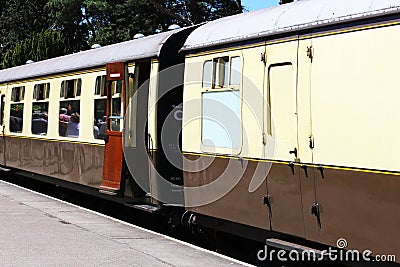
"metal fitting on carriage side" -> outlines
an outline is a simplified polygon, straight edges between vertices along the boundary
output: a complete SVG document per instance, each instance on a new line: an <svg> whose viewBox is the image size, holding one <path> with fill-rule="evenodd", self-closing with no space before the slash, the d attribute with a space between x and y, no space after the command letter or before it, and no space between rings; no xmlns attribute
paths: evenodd
<svg viewBox="0 0 400 267"><path fill-rule="evenodd" d="M312 46L308 46L307 49L307 57L309 57L311 61L311 63L314 57L314 50Z"/></svg>
<svg viewBox="0 0 400 267"><path fill-rule="evenodd" d="M311 214L315 216L317 218L317 222L320 229L321 229L321 224L320 211L320 207L318 203L316 202L314 202L311 208Z"/></svg>
<svg viewBox="0 0 400 267"><path fill-rule="evenodd" d="M305 164L304 163L301 167L304 171L305 173L305 175L308 179L308 166Z"/></svg>

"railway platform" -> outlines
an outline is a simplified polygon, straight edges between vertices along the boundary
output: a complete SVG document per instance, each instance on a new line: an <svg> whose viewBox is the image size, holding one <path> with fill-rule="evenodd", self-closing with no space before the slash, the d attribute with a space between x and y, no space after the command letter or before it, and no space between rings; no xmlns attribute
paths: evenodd
<svg viewBox="0 0 400 267"><path fill-rule="evenodd" d="M0 266L7 266L153 266L250 266L244 263L197 247L186 243L94 212L2 181L0 181Z"/></svg>

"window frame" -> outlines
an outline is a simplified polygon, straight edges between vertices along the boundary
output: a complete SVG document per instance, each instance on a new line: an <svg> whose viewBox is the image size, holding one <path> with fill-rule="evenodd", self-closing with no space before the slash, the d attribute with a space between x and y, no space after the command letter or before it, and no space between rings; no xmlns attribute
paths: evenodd
<svg viewBox="0 0 400 267"><path fill-rule="evenodd" d="M199 131L200 139L200 148L202 152L216 154L225 154L238 155L241 153L243 145L243 114L242 110L243 100L243 92L242 88L243 78L243 65L244 61L241 52L234 53L230 53L214 55L210 56L203 60L202 69L202 78L200 86L201 90L201 103L200 107L201 111L200 133ZM204 93L212 93L214 92L238 92L239 97L240 97L239 101L240 131L240 142L238 148L212 147L203 144L203 132L204 128L203 123L203 97ZM228 57L229 59L228 84L224 85L220 87L215 85L215 59L224 58ZM232 58L240 58L240 85L231 85ZM204 77L205 63L210 61L212 62L211 79L211 86L207 87L203 86L205 81Z"/></svg>
<svg viewBox="0 0 400 267"><path fill-rule="evenodd" d="M79 101L78 102L79 106L79 110L78 114L81 118L81 111L82 109L81 104L81 95L83 82L82 81L82 77L79 77L75 76L74 78L70 77L66 77L66 79L62 80L59 86L60 89L58 101L58 112L62 107L62 103ZM82 132L80 128L78 136L65 136L60 134L60 128L61 130L60 123L60 119L58 119L58 129L56 133L59 138L66 138L76 140L80 140L82 137L81 138ZM73 97L71 97L71 94L68 94L68 90L66 89L64 84L68 83L69 82L73 82L74 84L73 93ZM81 125L81 120L79 123L80 127ZM70 114L75 113L74 111Z"/></svg>
<svg viewBox="0 0 400 267"><path fill-rule="evenodd" d="M216 90L230 88L235 89L240 89L242 84L243 70L243 58L241 54L234 53L236 54L223 55L209 58L203 61L202 70L202 74L201 87L204 89L209 89ZM240 84L232 84L232 63L234 58L240 58ZM211 77L206 78L205 74L206 66L207 62L211 62ZM226 64L221 64L220 62L225 59L224 63L228 63L228 70L226 73ZM222 71L220 67L221 65L225 67ZM223 80L221 77L223 74ZM210 86L204 86L208 84ZM226 78L225 76L229 76Z"/></svg>
<svg viewBox="0 0 400 267"><path fill-rule="evenodd" d="M59 93L60 101L62 100L60 99L77 99L81 97L82 85L82 78L75 78L73 79L66 79L61 81L60 90L60 95ZM64 85L66 84L67 86L69 82L73 82L74 83L73 88L74 86L73 91L72 97L71 95L67 88L69 87Z"/></svg>
<svg viewBox="0 0 400 267"><path fill-rule="evenodd" d="M105 106L107 106L106 84L107 83L106 78L106 74L100 74L102 75L97 75L95 81L94 95L93 102L93 113L95 116L96 112L96 101L105 101ZM103 144L105 143L104 138L96 138L93 133L93 138L94 140L102 143ZM100 86L99 91L97 94L98 85ZM93 122L93 130L95 125L94 123L96 122ZM104 116L106 116L106 109L105 112ZM101 87L101 86L103 86L103 92ZM100 133L100 126L99 128L99 135Z"/></svg>
<svg viewBox="0 0 400 267"><path fill-rule="evenodd" d="M50 89L51 87L49 82L45 82L47 83L39 83L34 85L33 91L32 102L41 101L48 101L50 93ZM43 86L43 98L38 97L40 96L40 86ZM36 93L36 98L35 96ZM38 90L39 92L37 92Z"/></svg>
<svg viewBox="0 0 400 267"><path fill-rule="evenodd" d="M24 102L25 98L25 93L26 89L24 84L23 86L16 86L12 87L11 94L11 103L15 103ZM16 101L15 97L18 94L14 93L18 90L19 90L18 98Z"/></svg>
<svg viewBox="0 0 400 267"><path fill-rule="evenodd" d="M24 85L17 85L12 87L10 98L9 108L10 108L8 128L10 133L17 134L22 134L24 131L24 125L25 125L26 128L26 123L24 124L24 120L25 104L25 100L26 86ZM11 128L11 117L12 107L19 104L22 105L22 115L21 120L22 118L21 125L21 131L12 131ZM19 90L19 94L15 93L18 89ZM19 95L18 96L18 97L15 96Z"/></svg>

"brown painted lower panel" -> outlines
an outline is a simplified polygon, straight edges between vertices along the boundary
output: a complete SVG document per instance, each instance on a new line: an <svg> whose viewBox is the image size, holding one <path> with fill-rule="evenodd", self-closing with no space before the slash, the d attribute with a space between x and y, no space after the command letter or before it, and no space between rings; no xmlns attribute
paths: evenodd
<svg viewBox="0 0 400 267"><path fill-rule="evenodd" d="M236 187L231 190L218 200L208 204L189 208L194 212L264 229L270 229L276 232L288 234L327 245L336 248L337 240L343 238L347 240L348 245L347 249L370 250L376 255L382 254L395 255L398 262L400 261L400 244L399 240L400 218L400 176L355 170L325 168L323 172L323 179L320 171L313 167L307 167L307 173L298 166L294 166L294 175L288 163L274 163L269 171L265 170L265 180L255 192L249 193L248 187L257 165L264 164L251 161L205 156L187 155L190 167L197 166L197 171L185 171L184 176L185 186L200 187L215 181L225 172L234 179L240 179ZM318 203L320 210L321 228L318 223L317 217L310 212L314 203ZM262 203L263 196L267 194L271 195L271 214ZM185 192L185 198L187 202L193 201L194 197ZM202 190L203 195L209 194L206 190Z"/></svg>
<svg viewBox="0 0 400 267"><path fill-rule="evenodd" d="M336 247L337 240L343 238L347 240L348 245L347 249L370 250L375 254L395 254L397 261L400 261L400 187L400 176L356 171L338 170L325 168L323 178L317 169L312 170L312 176L307 179L302 179L302 187L313 188L315 183L315 194L304 194L304 218L306 227L307 239L330 245ZM315 201L319 204L321 212L321 228L319 228L315 217L311 213L311 205ZM309 189L310 193L314 191Z"/></svg>
<svg viewBox="0 0 400 267"><path fill-rule="evenodd" d="M256 169L258 174L265 174L266 167L264 163L250 162L243 161L236 159L228 159L204 157L193 155L187 155L184 164L184 181L185 187L197 187L196 193L185 190L185 203L193 203L206 200L214 195L220 195L219 199L209 204L193 207L188 209L194 212L264 229L269 229L269 220L268 209L263 203L263 198L266 194L266 187L265 178L260 187L255 192L249 193L249 186ZM207 188L203 186L213 183L219 180L222 181L218 187L214 185ZM233 189L229 188L237 182Z"/></svg>
<svg viewBox="0 0 400 267"><path fill-rule="evenodd" d="M104 154L104 147L85 144L62 142L57 142L24 138L20 138L6 137L6 158L7 166L56 178L93 187L99 187L102 181L102 177Z"/></svg>

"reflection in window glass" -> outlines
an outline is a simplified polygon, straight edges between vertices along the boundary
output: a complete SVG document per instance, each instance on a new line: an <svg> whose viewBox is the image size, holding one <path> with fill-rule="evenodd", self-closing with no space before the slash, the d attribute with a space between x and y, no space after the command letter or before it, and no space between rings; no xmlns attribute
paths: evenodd
<svg viewBox="0 0 400 267"><path fill-rule="evenodd" d="M44 100L49 98L50 88L50 83L44 83L40 84L36 84L34 87L33 95L33 99L38 100Z"/></svg>
<svg viewBox="0 0 400 267"><path fill-rule="evenodd" d="M1 95L1 99L0 102L1 106L0 111L0 125L3 125L4 123L4 115L5 99L5 95Z"/></svg>
<svg viewBox="0 0 400 267"><path fill-rule="evenodd" d="M119 97L117 98L113 98L111 102L111 115L109 118L109 127L110 131L122 131L121 127L122 127L121 105L121 98Z"/></svg>
<svg viewBox="0 0 400 267"><path fill-rule="evenodd" d="M80 101L78 100L73 100L69 101L60 101L59 122L59 136L74 137L78 137L79 135L80 123Z"/></svg>
<svg viewBox="0 0 400 267"><path fill-rule="evenodd" d="M22 86L21 89L21 99L19 100L23 101L25 96L25 86Z"/></svg>
<svg viewBox="0 0 400 267"><path fill-rule="evenodd" d="M60 97L65 98L73 98L81 95L81 79L73 79L71 80L66 80L62 82L60 92Z"/></svg>
<svg viewBox="0 0 400 267"><path fill-rule="evenodd" d="M212 62L210 59L209 61L205 61L203 67L203 78L202 87L211 87L212 81Z"/></svg>
<svg viewBox="0 0 400 267"><path fill-rule="evenodd" d="M119 81L113 81L111 84L111 89L112 95L114 95L122 92L122 80L117 80Z"/></svg>
<svg viewBox="0 0 400 267"><path fill-rule="evenodd" d="M10 132L22 133L23 123L23 112L24 104L20 103L16 103L18 104L11 104L10 111Z"/></svg>
<svg viewBox="0 0 400 267"><path fill-rule="evenodd" d="M25 86L21 86L19 87L13 87L12 90L11 97L11 101L15 102L19 102L23 100L24 100L25 88Z"/></svg>
<svg viewBox="0 0 400 267"><path fill-rule="evenodd" d="M75 92L76 92L75 96L81 96L81 87L82 87L81 85L82 81L81 79L77 79L75 82L75 88L76 86Z"/></svg>
<svg viewBox="0 0 400 267"><path fill-rule="evenodd" d="M94 112L94 138L97 139L104 139L106 131L106 99L95 99Z"/></svg>
<svg viewBox="0 0 400 267"><path fill-rule="evenodd" d="M231 60L231 64L230 85L240 85L241 81L241 62L240 57L232 57Z"/></svg>
<svg viewBox="0 0 400 267"><path fill-rule="evenodd" d="M225 91L223 92L207 92L202 94L202 142L203 146L210 147L228 148L235 149L240 148L241 142L241 123L240 100L240 91Z"/></svg>
<svg viewBox="0 0 400 267"><path fill-rule="evenodd" d="M32 134L46 135L47 134L48 124L48 102L36 102L32 103L32 121L31 130Z"/></svg>
<svg viewBox="0 0 400 267"><path fill-rule="evenodd" d="M95 87L95 95L99 95L104 96L106 95L105 90L106 79L106 75L101 75L103 76L99 76L96 78Z"/></svg>

